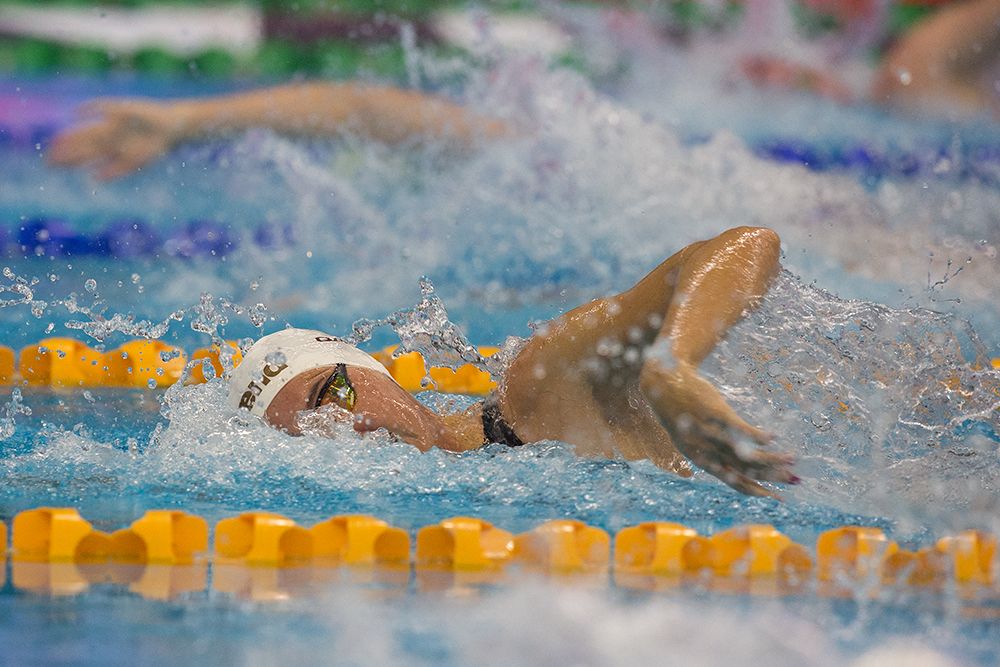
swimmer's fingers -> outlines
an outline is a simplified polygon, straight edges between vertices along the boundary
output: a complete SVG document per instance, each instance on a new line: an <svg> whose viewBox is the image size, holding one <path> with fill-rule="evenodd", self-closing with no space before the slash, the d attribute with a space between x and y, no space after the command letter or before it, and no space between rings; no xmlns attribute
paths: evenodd
<svg viewBox="0 0 1000 667"><path fill-rule="evenodd" d="M165 153L167 149L166 145L151 138L135 137L126 137L119 143L113 155L97 168L96 173L97 177L102 180L111 180L116 179L136 171Z"/></svg>
<svg viewBox="0 0 1000 667"><path fill-rule="evenodd" d="M720 438L713 438L719 460L727 467L756 480L782 483L795 484L799 482L799 478L792 472L791 467L794 463L795 457L789 454L764 451L755 447L735 444L735 439L727 434Z"/></svg>
<svg viewBox="0 0 1000 667"><path fill-rule="evenodd" d="M83 106L84 113L95 117L95 123L104 125L119 138L135 136L147 136L168 139L179 127L175 112L172 107L161 103L138 100L95 100Z"/></svg>
<svg viewBox="0 0 1000 667"><path fill-rule="evenodd" d="M96 123L66 131L55 137L47 151L47 159L54 164L64 166L79 166L106 157L112 150L112 140L114 133L114 128L105 123Z"/></svg>
<svg viewBox="0 0 1000 667"><path fill-rule="evenodd" d="M730 421L727 425L729 428L734 429L751 439L759 445L768 445L775 439L773 434L757 427L751 425L742 419L737 417L735 421Z"/></svg>
<svg viewBox="0 0 1000 667"><path fill-rule="evenodd" d="M794 457L787 455L757 452L751 459L741 458L741 463L737 468L743 473L756 480L788 484L799 484L800 478L792 472L791 466L794 462Z"/></svg>
<svg viewBox="0 0 1000 667"><path fill-rule="evenodd" d="M97 100L81 106L81 113L93 120L80 126L69 129L56 136L49 148L47 156L51 163L63 166L78 166L97 161L113 159L118 155L121 136L129 123L124 113L127 103L105 100Z"/></svg>
<svg viewBox="0 0 1000 667"><path fill-rule="evenodd" d="M751 425L734 413L725 419L709 419L713 432L714 438L721 450L728 453L729 464L757 479L795 484L799 479L789 470L795 459L791 454L764 451L752 446L738 446L740 436L751 439L757 445L766 446L774 440L774 435Z"/></svg>
<svg viewBox="0 0 1000 667"><path fill-rule="evenodd" d="M737 489L754 488L753 495L774 495L770 492L764 493L753 480L793 484L798 483L799 478L790 470L795 458L787 454L767 452L755 448L749 449L737 445L738 435L730 425L713 419L700 425L697 433L687 433L682 436L688 445L685 452L693 462Z"/></svg>
<svg viewBox="0 0 1000 667"><path fill-rule="evenodd" d="M768 497L781 500L780 496L774 491L766 487L746 473L731 465L713 457L709 457L699 460L696 456L694 462L724 483L742 493L753 496Z"/></svg>
<svg viewBox="0 0 1000 667"><path fill-rule="evenodd" d="M783 499L777 492L764 486L757 481L743 474L734 471L727 473L725 477L720 477L720 479L733 488L747 495L761 497L769 497L779 501Z"/></svg>

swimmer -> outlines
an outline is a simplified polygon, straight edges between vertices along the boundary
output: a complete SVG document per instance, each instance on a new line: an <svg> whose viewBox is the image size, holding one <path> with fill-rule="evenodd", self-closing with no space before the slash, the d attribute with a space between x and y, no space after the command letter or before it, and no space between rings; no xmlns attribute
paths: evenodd
<svg viewBox="0 0 1000 667"><path fill-rule="evenodd" d="M995 76L1000 54L1000 0L945 0L926 4L936 6L933 11L891 40L874 75L867 96L871 102L897 110L924 112L939 115L973 116L979 114L1000 115L1000 99L997 95ZM839 80L832 67L827 71L775 56L754 54L740 60L740 70L743 77L758 86L765 88L807 91L847 105L855 100L850 88ZM876 25L890 23L884 18L877 17L888 5L870 0L843 2L839 0L804 0L805 5L836 20L849 32L854 29L870 32Z"/></svg>
<svg viewBox="0 0 1000 667"><path fill-rule="evenodd" d="M760 482L796 483L791 456L759 450L772 436L744 421L697 369L732 325L754 308L779 271L779 237L770 229L739 227L680 250L625 292L584 304L539 328L513 359L494 394L460 414L437 415L400 386L379 362L355 347L319 331L289 329L263 337L252 346L230 378L229 403L236 410L246 410L289 434L301 434L300 416L328 405L336 406L321 414L349 416L359 433L382 428L423 451L435 447L460 453L494 441L512 446L552 439L573 444L580 455L645 459L685 477L691 474L688 460L745 494L778 497Z"/></svg>
<svg viewBox="0 0 1000 667"><path fill-rule="evenodd" d="M1000 52L1000 0L953 0L908 31L887 53L872 85L873 99L882 104L899 108L915 108L933 112L952 111L966 114L991 113L996 118L1000 113L996 75Z"/></svg>
<svg viewBox="0 0 1000 667"><path fill-rule="evenodd" d="M455 150L466 150L480 140L496 139L511 133L510 127L498 120L481 117L442 97L390 87L351 83L305 82L210 98L161 101L142 99L101 99L83 106L84 123L57 134L47 153L47 160L59 166L89 166L100 180L116 179L139 169L183 143L238 133L254 128L267 128L292 137L326 138L354 134L392 145L429 139Z"/></svg>
<svg viewBox="0 0 1000 667"><path fill-rule="evenodd" d="M295 137L335 137L355 133L393 146L427 139L464 151L479 142L511 135L517 131L502 121L478 115L443 97L385 86L315 81L291 84L210 98L161 101L134 98L96 100L84 106L85 123L57 134L46 155L51 164L90 167L101 180L115 179L136 171L183 143L226 135L261 127ZM1000 0L964 0L949 3L902 35L889 50L875 76L868 99L882 105L899 108L1000 114L992 73L1000 51ZM842 103L852 102L854 95L835 75L773 56L757 54L743 58L739 68L744 78L761 87L807 90ZM817 8L844 6L824 0L810 0ZM865 20L871 12L854 9L851 20Z"/></svg>

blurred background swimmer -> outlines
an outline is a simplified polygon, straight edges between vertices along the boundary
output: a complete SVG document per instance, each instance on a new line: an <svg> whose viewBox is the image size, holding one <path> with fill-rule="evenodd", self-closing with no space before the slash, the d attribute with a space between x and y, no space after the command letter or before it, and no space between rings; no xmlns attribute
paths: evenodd
<svg viewBox="0 0 1000 667"><path fill-rule="evenodd" d="M843 32L841 42L867 41L879 61L867 89L855 90L837 74L836 68L844 56L843 49L831 50L827 66L816 67L777 55L755 54L741 58L740 70L748 80L760 86L812 92L842 103L849 103L858 98L899 110L958 116L997 115L1000 111L995 75L1000 55L1000 0L959 0L925 3L891 3L868 0L845 2L825 0L808 0L804 6L838 24ZM928 12L905 27L894 26L887 16L891 4L914 7L925 6ZM747 22L764 32L774 3L749 1Z"/></svg>
<svg viewBox="0 0 1000 667"><path fill-rule="evenodd" d="M215 97L162 102L139 99L97 99L84 107L85 122L58 134L47 154L51 163L68 166L91 165L100 178L111 179L130 173L182 143L263 127L293 136L326 137L356 134L390 144L400 144L425 138L463 149L513 132L503 121L476 114L446 98L391 86L310 81ZM860 98L897 109L961 116L998 113L996 86L992 76L1000 45L1000 0L965 0L949 3L913 23L907 30L887 36L878 28L888 26L885 3L869 0L845 4L814 0L802 6L838 22L842 29L841 43L857 43L861 34L885 55L872 74L868 92L860 91L838 76L843 49L832 49L826 66L816 66L759 51L776 20L777 4L768 0L747 1L741 31L746 35L738 65L740 76L761 87L811 92L845 104Z"/></svg>
<svg viewBox="0 0 1000 667"><path fill-rule="evenodd" d="M510 131L502 121L477 116L444 98L392 87L350 83L312 82L293 84L214 98L163 102L148 100L98 100L87 105L83 111L94 119L57 135L47 155L52 163L69 166L90 165L101 179L113 179L131 172L160 157L180 143L264 127L292 136L325 137L356 134L389 144L401 144L425 138L459 149L467 149L479 141L497 138Z"/></svg>

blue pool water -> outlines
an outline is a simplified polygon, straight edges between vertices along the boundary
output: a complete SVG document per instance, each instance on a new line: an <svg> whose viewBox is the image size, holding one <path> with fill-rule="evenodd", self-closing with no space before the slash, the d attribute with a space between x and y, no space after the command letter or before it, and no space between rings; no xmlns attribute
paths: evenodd
<svg viewBox="0 0 1000 667"><path fill-rule="evenodd" d="M758 313L739 326L705 368L742 411L778 434L778 447L797 454L803 485L785 491L786 502L743 497L705 474L682 480L643 462L581 460L560 442L513 450L495 446L458 456L341 432L295 438L234 419L223 407L221 381L158 392L106 389L4 393L0 519L39 505L75 506L101 530L120 528L152 508L182 508L214 521L252 508L281 512L307 525L335 514L362 512L411 530L456 514L479 516L516 533L551 518L573 517L612 531L648 519L679 521L708 534L741 523L771 523L805 545L826 529L853 522L881 527L907 547L922 546L949 532L974 526L997 533L1000 430L994 396L998 373L971 368L974 357L1000 356L998 190L980 170L915 170L831 164L823 171L766 159L765 133L684 116L683 99L655 115L627 85L608 96L575 75L510 66L466 87L467 102L533 128L532 134L454 161L431 146L397 153L361 140L306 146L261 131L182 150L133 178L109 185L44 165L45 134L69 119L71 106L92 93L209 93L213 87L177 89L149 82L4 81L2 95L42 101L49 115L1 148L0 221L14 235L29 220L59 220L75 234L95 239L115 221L139 219L164 240L192 221L209 221L239 238L262 225L294 230L275 244L241 243L221 254L155 252L133 256L6 249L0 341L17 348L49 335L72 335L107 348L145 332L190 349L218 338L241 339L291 323L348 334L354 321L413 307L420 298L419 278L430 277L450 319L475 343L495 344L588 298L623 288L681 246L736 224L772 225L783 237L787 273ZM443 588L414 575L401 582L370 582L357 572L295 586L289 599L263 602L204 588L169 601L147 600L111 584L97 584L81 595L57 599L16 589L9 562L0 596L0 642L12 662L210 661L228 664L337 661L346 664L643 664L664 658L711 664L834 664L996 662L998 621L990 600L962 600L954 592L862 591L841 599L805 594L779 599L716 594L700 586L650 593L614 586L605 576L574 584L515 576L494 586ZM881 130L902 138L944 136L872 111L827 110L859 146ZM376 332L370 346L403 341L422 347L445 323L436 311L421 309ZM988 146L1000 137L979 126L962 127L928 149L916 141L903 147L929 165L960 135L965 145ZM791 124L786 130L821 153L847 143ZM965 397L939 388L952 376L974 391ZM462 406L467 399L427 393L429 404ZM840 301L814 284L863 302Z"/></svg>

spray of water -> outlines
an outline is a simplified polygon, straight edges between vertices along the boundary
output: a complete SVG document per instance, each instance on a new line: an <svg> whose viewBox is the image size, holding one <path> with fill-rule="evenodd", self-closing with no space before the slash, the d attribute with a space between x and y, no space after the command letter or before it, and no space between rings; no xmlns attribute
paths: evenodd
<svg viewBox="0 0 1000 667"><path fill-rule="evenodd" d="M866 302L842 300L783 273L757 312L736 327L705 368L743 413L778 434L780 442L799 456L798 471L808 481L789 495L854 508L869 507L888 515L906 515L917 521L944 517L955 526L979 521L986 528L995 520L997 491L1000 480L1000 373L989 365L985 348L967 323L947 315L921 309L897 310Z"/></svg>

